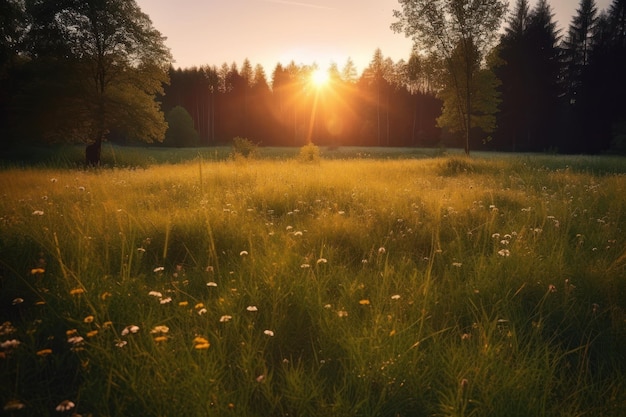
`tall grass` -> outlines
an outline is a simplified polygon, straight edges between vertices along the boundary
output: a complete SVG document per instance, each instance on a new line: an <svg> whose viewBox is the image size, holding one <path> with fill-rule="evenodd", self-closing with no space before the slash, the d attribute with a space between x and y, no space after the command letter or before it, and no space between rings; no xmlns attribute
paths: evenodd
<svg viewBox="0 0 626 417"><path fill-rule="evenodd" d="M13 168L0 172L0 231L1 317L0 400L7 415L54 415L61 413L101 416L137 415L340 416L620 416L626 414L626 313L626 180L615 161L584 158L546 157L530 158L339 159L310 164L291 159L232 161L204 158L175 165L162 164L143 169L74 170Z"/></svg>

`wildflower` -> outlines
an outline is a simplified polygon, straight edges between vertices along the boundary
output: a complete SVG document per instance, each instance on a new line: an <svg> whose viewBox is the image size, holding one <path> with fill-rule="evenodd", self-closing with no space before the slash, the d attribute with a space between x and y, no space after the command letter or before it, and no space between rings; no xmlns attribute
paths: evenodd
<svg viewBox="0 0 626 417"><path fill-rule="evenodd" d="M87 316L83 319L84 323L92 323L94 320L94 316L92 315L88 315L90 316Z"/></svg>
<svg viewBox="0 0 626 417"><path fill-rule="evenodd" d="M37 210L33 211L32 215L38 216L42 216L44 215L44 211L42 210Z"/></svg>
<svg viewBox="0 0 626 417"><path fill-rule="evenodd" d="M343 318L348 316L348 312L344 310L339 310L337 313L340 318Z"/></svg>
<svg viewBox="0 0 626 417"><path fill-rule="evenodd" d="M140 248L137 248L137 251L141 253L145 253L146 251L146 249L142 247L138 247Z"/></svg>
<svg viewBox="0 0 626 417"><path fill-rule="evenodd" d="M257 312L258 310L259 309L255 306L251 305L246 308L247 311L252 312Z"/></svg>
<svg viewBox="0 0 626 417"><path fill-rule="evenodd" d="M75 407L75 405L72 401L68 400L64 400L56 407L56 411L61 412L69 411L70 410Z"/></svg>
<svg viewBox="0 0 626 417"><path fill-rule="evenodd" d="M272 337L274 336L274 332L271 330L264 330L264 332L263 333L268 336Z"/></svg>
<svg viewBox="0 0 626 417"><path fill-rule="evenodd" d="M370 305L370 301L367 299L361 299L359 302L360 305Z"/></svg>
<svg viewBox="0 0 626 417"><path fill-rule="evenodd" d="M498 255L505 257L509 257L510 255L510 251L507 249L502 249L498 251Z"/></svg>
<svg viewBox="0 0 626 417"><path fill-rule="evenodd" d="M67 339L68 343L75 346L81 345L84 341L84 338L81 336L73 336Z"/></svg>
<svg viewBox="0 0 626 417"><path fill-rule="evenodd" d="M232 320L232 316L228 315L224 315L220 317L219 321L223 323L227 322L231 320Z"/></svg>
<svg viewBox="0 0 626 417"><path fill-rule="evenodd" d="M10 400L4 405L3 410L8 412L13 411L21 410L21 409L25 408L25 404L17 400Z"/></svg>
<svg viewBox="0 0 626 417"><path fill-rule="evenodd" d="M32 269L31 270L31 275L41 274L45 273L45 269L41 268L34 268Z"/></svg>
<svg viewBox="0 0 626 417"><path fill-rule="evenodd" d="M77 335L78 333L77 329L71 329L66 331L66 335L69 339L69 337Z"/></svg>
<svg viewBox="0 0 626 417"><path fill-rule="evenodd" d="M85 335L89 338L95 337L98 333L98 330L93 330L91 331L90 331Z"/></svg>
<svg viewBox="0 0 626 417"><path fill-rule="evenodd" d="M465 333L461 336L461 340L469 340L471 338L471 334L467 333Z"/></svg>
<svg viewBox="0 0 626 417"><path fill-rule="evenodd" d="M302 263L300 267L303 269L305 269L310 268L310 264L306 263Z"/></svg>
<svg viewBox="0 0 626 417"><path fill-rule="evenodd" d="M171 302L172 301L171 297L165 297L167 298L163 298L159 300L160 304L166 304Z"/></svg>
<svg viewBox="0 0 626 417"><path fill-rule="evenodd" d="M21 342L16 339L11 339L13 340L7 340L0 343L0 348L4 350L10 350L18 347L21 343Z"/></svg>
<svg viewBox="0 0 626 417"><path fill-rule="evenodd" d="M391 337L395 335L396 334L396 330L394 329L392 329L389 334L389 337Z"/></svg>
<svg viewBox="0 0 626 417"><path fill-rule="evenodd" d="M166 336L158 336L154 338L155 343L156 342L159 343L167 341L168 337Z"/></svg>
<svg viewBox="0 0 626 417"><path fill-rule="evenodd" d="M205 350L209 348L210 347L210 343L205 337L196 336L193 341L194 345L194 349L199 350Z"/></svg>
<svg viewBox="0 0 626 417"><path fill-rule="evenodd" d="M115 345L116 347L121 348L125 347L126 346L128 342L124 340L119 340Z"/></svg>
<svg viewBox="0 0 626 417"><path fill-rule="evenodd" d="M82 288L76 288L71 290L70 291L70 295L79 295L84 293L86 291Z"/></svg>
<svg viewBox="0 0 626 417"><path fill-rule="evenodd" d="M326 258L320 258L315 262L319 265L320 264L326 264L328 262Z"/></svg>
<svg viewBox="0 0 626 417"><path fill-rule="evenodd" d="M332 307L332 305L330 304L325 304L323 307L326 309L331 309Z"/></svg>
<svg viewBox="0 0 626 417"><path fill-rule="evenodd" d="M256 380L257 383L262 383L265 379L265 375L261 374L262 375L257 376L255 380Z"/></svg>
<svg viewBox="0 0 626 417"><path fill-rule="evenodd" d="M12 305L16 305L20 304L24 302L24 299L20 297L18 297L14 299L13 298Z"/></svg>
<svg viewBox="0 0 626 417"><path fill-rule="evenodd" d="M124 336L128 335L130 333L134 334L138 332L140 329L138 326L134 325L131 325L127 326L122 330L121 335Z"/></svg>
<svg viewBox="0 0 626 417"><path fill-rule="evenodd" d="M381 255L386 253L386 249L384 247L380 247L378 250L378 254Z"/></svg>
<svg viewBox="0 0 626 417"><path fill-rule="evenodd" d="M162 298L162 293L157 291L151 291L147 294L150 296L156 297L158 298Z"/></svg>
<svg viewBox="0 0 626 417"><path fill-rule="evenodd" d="M301 231L296 231L295 233L294 231L294 236L303 236L303 232Z"/></svg>
<svg viewBox="0 0 626 417"><path fill-rule="evenodd" d="M557 291L556 286L552 284L551 283L548 287L549 292L554 293Z"/></svg>
<svg viewBox="0 0 626 417"><path fill-rule="evenodd" d="M198 316L199 315L202 315L207 313L207 309L206 308L202 308L197 311Z"/></svg>
<svg viewBox="0 0 626 417"><path fill-rule="evenodd" d="M157 273L159 272L163 272L165 268L161 266L159 267L154 268L153 272Z"/></svg>
<svg viewBox="0 0 626 417"><path fill-rule="evenodd" d="M249 253L246 251L244 250L240 252L240 256L247 256Z"/></svg>
<svg viewBox="0 0 626 417"><path fill-rule="evenodd" d="M501 244L504 246L509 245L510 242L508 241L510 240L504 239L500 241L500 245Z"/></svg>
<svg viewBox="0 0 626 417"><path fill-rule="evenodd" d="M218 285L217 283L210 281L212 282L208 282L206 285L209 287L217 287Z"/></svg>
<svg viewBox="0 0 626 417"><path fill-rule="evenodd" d="M188 304L188 301L182 301L178 303L179 306L184 307L188 306L189 302Z"/></svg>
<svg viewBox="0 0 626 417"><path fill-rule="evenodd" d="M164 325L157 325L149 332L152 334L165 334L169 332L169 327L168 327Z"/></svg>
<svg viewBox="0 0 626 417"><path fill-rule="evenodd" d="M363 259L362 258L361 263L364 265L368 264L368 260L367 259Z"/></svg>
<svg viewBox="0 0 626 417"><path fill-rule="evenodd" d="M500 237L500 234L498 233L493 233L492 236L492 238L497 239L501 238Z"/></svg>
<svg viewBox="0 0 626 417"><path fill-rule="evenodd" d="M452 266L459 268L462 266L462 263L458 262L454 262L453 261Z"/></svg>
<svg viewBox="0 0 626 417"><path fill-rule="evenodd" d="M49 355L52 354L52 349L46 348L48 349L42 349L36 352L37 356L39 356L44 357Z"/></svg>
<svg viewBox="0 0 626 417"><path fill-rule="evenodd" d="M398 294L394 294L396 295L392 295L391 298L393 300L398 300L402 297Z"/></svg>
<svg viewBox="0 0 626 417"><path fill-rule="evenodd" d="M79 186L78 189L79 191L83 192L87 189L83 186Z"/></svg>
<svg viewBox="0 0 626 417"><path fill-rule="evenodd" d="M197 303L194 307L195 309L199 309L204 308L204 304L202 303Z"/></svg>

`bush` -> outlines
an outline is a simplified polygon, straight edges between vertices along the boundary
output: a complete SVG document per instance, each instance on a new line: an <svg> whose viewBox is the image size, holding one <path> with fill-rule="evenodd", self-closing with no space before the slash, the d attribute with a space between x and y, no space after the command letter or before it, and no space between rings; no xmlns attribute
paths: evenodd
<svg viewBox="0 0 626 417"><path fill-rule="evenodd" d="M168 146L184 147L187 146L195 146L199 145L199 136L194 127L193 120L187 110L181 106L176 106L168 113L166 119L168 124L168 128L165 135L164 144Z"/></svg>
<svg viewBox="0 0 626 417"><path fill-rule="evenodd" d="M255 158L258 154L258 145L254 143L250 140L246 138L238 137L233 138L233 148L232 157L236 159L239 157L248 158L246 159Z"/></svg>
<svg viewBox="0 0 626 417"><path fill-rule="evenodd" d="M302 162L319 163L320 159L321 160L319 147L312 143L308 143L308 144L304 146L300 149L299 158Z"/></svg>

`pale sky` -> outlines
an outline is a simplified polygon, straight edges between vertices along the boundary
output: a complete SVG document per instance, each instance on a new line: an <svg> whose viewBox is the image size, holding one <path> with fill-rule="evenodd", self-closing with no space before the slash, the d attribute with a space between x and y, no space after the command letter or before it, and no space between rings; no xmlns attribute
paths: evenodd
<svg viewBox="0 0 626 417"><path fill-rule="evenodd" d="M389 28L393 20L392 11L400 8L398 0L136 0L143 12L149 15L156 29L167 37L166 45L170 48L175 60L174 66L184 68L193 66L230 64L234 61L240 68L244 59L248 58L252 65L262 64L269 80L277 62L286 65L293 60L297 64L311 65L315 63L321 68L327 68L333 61L341 70L349 57L353 60L359 75L371 60L376 48L380 48L385 56L397 61L401 59L409 60L412 43L402 34L396 34ZM567 28L581 0L548 0L560 28ZM595 0L599 11L606 9L613 0ZM509 0L511 10L517 0ZM531 9L537 0L530 0Z"/></svg>

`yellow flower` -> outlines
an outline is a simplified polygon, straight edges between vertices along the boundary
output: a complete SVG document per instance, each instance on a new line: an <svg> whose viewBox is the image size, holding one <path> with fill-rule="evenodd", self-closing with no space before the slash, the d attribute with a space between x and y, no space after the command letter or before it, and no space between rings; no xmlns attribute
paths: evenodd
<svg viewBox="0 0 626 417"><path fill-rule="evenodd" d="M73 336L78 334L78 333L77 329L71 329L66 331L66 336L69 337Z"/></svg>
<svg viewBox="0 0 626 417"><path fill-rule="evenodd" d="M205 338L200 336L196 336L193 341L194 345L194 348L198 350L204 350L209 349L210 345L209 341Z"/></svg>
<svg viewBox="0 0 626 417"><path fill-rule="evenodd" d="M82 288L76 288L71 290L70 291L70 295L77 295L82 294L86 291Z"/></svg>
<svg viewBox="0 0 626 417"><path fill-rule="evenodd" d="M31 275L41 274L45 273L45 270L42 268L35 268L31 269Z"/></svg>
<svg viewBox="0 0 626 417"><path fill-rule="evenodd" d="M390 337L394 336L396 333L395 329L392 329L389 334Z"/></svg>
<svg viewBox="0 0 626 417"><path fill-rule="evenodd" d="M158 336L154 338L154 341L158 343L163 342L164 342L169 338L166 336Z"/></svg>
<svg viewBox="0 0 626 417"><path fill-rule="evenodd" d="M194 308L197 309L199 309L204 308L204 304L202 303L197 303Z"/></svg>
<svg viewBox="0 0 626 417"><path fill-rule="evenodd" d="M38 351L35 353L39 356L44 357L49 355L52 354L52 349L43 349Z"/></svg>
<svg viewBox="0 0 626 417"><path fill-rule="evenodd" d="M362 305L370 305L370 301L367 299L363 299L359 301L359 304Z"/></svg>
<svg viewBox="0 0 626 417"><path fill-rule="evenodd" d="M180 301L178 305L182 307L184 307L188 305L189 304L188 301Z"/></svg>
<svg viewBox="0 0 626 417"><path fill-rule="evenodd" d="M92 323L94 320L94 316L92 315L88 315L90 316L86 316L83 321L85 322L83 323Z"/></svg>
<svg viewBox="0 0 626 417"><path fill-rule="evenodd" d="M103 292L100 297L102 301L105 301L107 298L112 296L113 295L109 292Z"/></svg>
<svg viewBox="0 0 626 417"><path fill-rule="evenodd" d="M96 336L98 334L98 330L93 330L91 331L90 331L85 335L89 338Z"/></svg>

